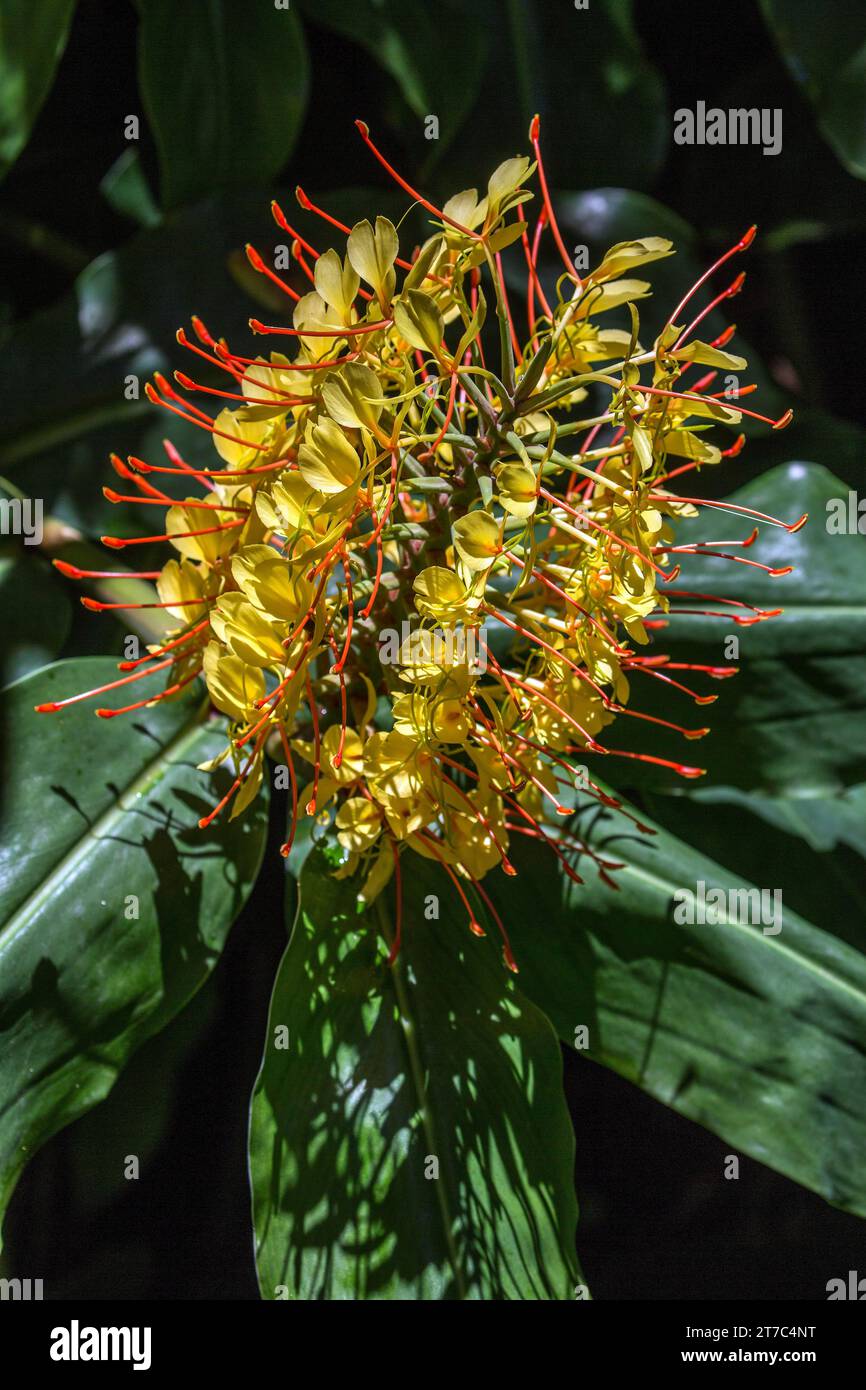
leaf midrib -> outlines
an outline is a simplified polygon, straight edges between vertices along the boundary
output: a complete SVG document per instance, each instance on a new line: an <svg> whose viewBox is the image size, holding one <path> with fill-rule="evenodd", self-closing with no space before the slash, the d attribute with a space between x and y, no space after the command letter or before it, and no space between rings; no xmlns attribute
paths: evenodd
<svg viewBox="0 0 866 1390"><path fill-rule="evenodd" d="M432 1155L438 1152L434 1117L430 1109L417 1040L417 1031L402 976L402 966L399 955L392 968L392 978L399 1016L400 1025L409 1061L410 1072L418 1100L418 1109ZM448 1184L435 1181L434 1186L449 1257L460 1298L465 1300L467 1292L466 1282L453 1236L454 1226L446 1189ZM383 902L380 896L376 901L376 910L386 941L392 945L392 935Z"/></svg>

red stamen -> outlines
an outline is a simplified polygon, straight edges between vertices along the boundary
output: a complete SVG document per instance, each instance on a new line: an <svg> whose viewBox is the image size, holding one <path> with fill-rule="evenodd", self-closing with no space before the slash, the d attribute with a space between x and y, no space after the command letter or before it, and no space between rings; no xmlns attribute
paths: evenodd
<svg viewBox="0 0 866 1390"><path fill-rule="evenodd" d="M672 495L674 500L729 511L734 514L752 517L785 530L790 534L794 534L804 526L808 519L808 513L804 513L796 522L788 524L754 509L738 504L716 501L704 498L688 497L683 497L679 495ZM654 493L649 495L653 500L670 501L672 497Z"/></svg>
<svg viewBox="0 0 866 1390"><path fill-rule="evenodd" d="M548 835L528 811L512 798L504 798L512 808L527 820L532 828L518 826L511 822L507 822L507 827L511 833L520 833L540 839L552 850L562 865L567 877L577 885L582 885L585 881L570 865L552 837Z"/></svg>
<svg viewBox="0 0 866 1390"><path fill-rule="evenodd" d="M543 163L540 146L540 117L536 114L531 121L529 129L529 137L534 147L545 212L554 241L570 279L578 286L583 283L577 273L573 262L567 254L553 209Z"/></svg>
<svg viewBox="0 0 866 1390"><path fill-rule="evenodd" d="M338 674L342 673L348 656L353 632L354 610L352 584L350 570L347 555L343 552L341 560L347 591L347 627L343 651L339 659L332 667L332 671Z"/></svg>
<svg viewBox="0 0 866 1390"><path fill-rule="evenodd" d="M163 602L138 602L132 603L104 602L85 596L80 596L80 603L90 611L98 612L118 610L165 609L187 606L205 606L216 599L216 595L184 600L174 600Z"/></svg>
<svg viewBox="0 0 866 1390"><path fill-rule="evenodd" d="M144 671L135 673L104 684L87 691L76 694L59 701L49 702L34 707L36 712L55 712L65 707L91 698L155 673L173 665L175 658L170 658Z"/></svg>
<svg viewBox="0 0 866 1390"><path fill-rule="evenodd" d="M662 758L647 754L607 748L605 752L610 756L620 757L645 762L664 767L668 767L684 778L693 779L706 775L706 769L687 766Z"/></svg>
<svg viewBox="0 0 866 1390"><path fill-rule="evenodd" d="M392 326L393 320L389 318L377 321L371 324L347 327L339 325L331 329L297 329L281 326L265 325L256 319L249 319L250 328L254 333L266 335L287 335L297 337L323 337L335 340L350 336L358 336L383 330ZM314 369L319 370L323 364L317 363Z"/></svg>
<svg viewBox="0 0 866 1390"><path fill-rule="evenodd" d="M675 324L682 310L698 290L712 275L720 267L733 256L747 249L751 244L758 229L754 224L747 231L741 239L715 262L704 273L687 292L668 318L667 325Z"/></svg>
<svg viewBox="0 0 866 1390"><path fill-rule="evenodd" d="M166 688L157 695L120 708L112 709L98 708L94 713L101 718L111 718L131 712L160 702L177 693L200 675L203 668L199 667L184 679Z"/></svg>
<svg viewBox="0 0 866 1390"><path fill-rule="evenodd" d="M134 467L148 473L153 472L175 476L186 476L193 475L199 480L212 492L216 490L209 480L215 478L221 480L256 475L295 465L289 465L289 453L287 455L270 463L236 470L226 468L218 469L195 469L186 463L183 468L177 468L151 464L130 455L129 463ZM292 454L296 451L288 451ZM163 440L164 445L168 442Z"/></svg>
<svg viewBox="0 0 866 1390"><path fill-rule="evenodd" d="M301 404L310 405L310 397L293 396L279 392L277 400L260 397L247 396L242 393L225 391L198 383L180 371L174 371L174 377L185 390L201 392L221 398L237 401L244 405L263 405L268 406L282 404L289 406Z"/></svg>
<svg viewBox="0 0 866 1390"><path fill-rule="evenodd" d="M254 451L261 452L268 452L268 446L248 441L239 436L234 436L216 428L206 415L203 419L197 419L186 410L181 409L159 395L150 383L146 383L145 392L151 403L159 405L198 427L206 430L213 435L220 437ZM199 415L205 414L197 411Z"/></svg>
<svg viewBox="0 0 866 1390"><path fill-rule="evenodd" d="M273 283L285 294L297 303L301 297L299 293L283 281L281 277L266 264L261 256L249 242L245 247L246 256L253 269L267 277Z"/></svg>
<svg viewBox="0 0 866 1390"><path fill-rule="evenodd" d="M459 377L459 373L455 370L451 375L451 379L447 407L442 426L431 446L419 456L419 462L435 458L437 450L449 428L455 407L456 391Z"/></svg>
<svg viewBox="0 0 866 1390"><path fill-rule="evenodd" d="M158 501L170 501L165 493L148 482L132 473L117 455L113 453L109 455L109 460L115 472L126 481L134 483L145 496Z"/></svg>
<svg viewBox="0 0 866 1390"><path fill-rule="evenodd" d="M690 688L659 671L642 664L634 663L626 663L630 668L648 675L669 685L688 695L699 705L706 705L717 702L718 696L714 695L701 696Z"/></svg>
<svg viewBox="0 0 866 1390"><path fill-rule="evenodd" d="M373 143L369 135L369 127L362 120L356 120L355 124L362 138L377 160L388 173L409 195L437 217L465 235L476 241L483 240L478 234L471 231L455 220L445 215L443 211L423 197L420 193L404 180L388 162Z"/></svg>
<svg viewBox="0 0 866 1390"><path fill-rule="evenodd" d="M503 955L506 966L514 974L520 973L512 950L509 938L501 918L488 894L479 880L472 878L473 884L476 890L481 896L488 910L493 917L503 941Z"/></svg>
<svg viewBox="0 0 866 1390"><path fill-rule="evenodd" d="M314 740L314 768L312 796L306 807L307 814L315 816L321 763L321 749L318 710L309 676L307 673L305 677L308 702L312 721Z"/></svg>
<svg viewBox="0 0 866 1390"><path fill-rule="evenodd" d="M148 580L156 580L162 575L162 570L139 572L126 570L120 571L105 571L85 570L59 559L54 558L51 563L67 578L77 580L99 578L136 578Z"/></svg>
<svg viewBox="0 0 866 1390"><path fill-rule="evenodd" d="M221 799L210 813L199 820L198 825L200 829L206 829L222 810L244 781L261 749L264 739L264 734L256 743L246 763L226 794Z"/></svg>
<svg viewBox="0 0 866 1390"><path fill-rule="evenodd" d="M206 618L183 634L139 658L118 663L118 670L131 670L146 662L154 660L166 652L188 643L200 632L209 626L209 619Z"/></svg>
<svg viewBox="0 0 866 1390"><path fill-rule="evenodd" d="M665 727L680 734L689 740L696 740L704 737L711 732L710 728L688 729L658 717L613 703L608 706L614 712Z"/></svg>
<svg viewBox="0 0 866 1390"><path fill-rule="evenodd" d="M272 199L271 206L272 216L279 226L288 233L293 239L304 251L315 259L319 259L320 253L309 243L289 224L281 207L276 201Z"/></svg>
<svg viewBox="0 0 866 1390"><path fill-rule="evenodd" d="M172 465L191 476L196 476L196 471L183 457L170 440L166 438L162 440L163 448ZM206 489L212 492L217 491L209 479L199 474L200 479Z"/></svg>
<svg viewBox="0 0 866 1390"><path fill-rule="evenodd" d="M164 506L170 508L181 506L187 510L200 509L224 512L239 513L249 517L250 511L249 507L237 506L219 502L208 502L201 500L185 500L181 503L178 499L167 497L159 498L141 498L119 494L111 488L103 487L102 491L107 500L113 503L122 503L155 506Z"/></svg>
<svg viewBox="0 0 866 1390"><path fill-rule="evenodd" d="M429 832L417 831L418 838L422 840L427 844L450 878L460 897L469 917L469 927L475 936L483 937L485 934L477 920L467 897L457 877L437 848L437 840Z"/></svg>
<svg viewBox="0 0 866 1390"><path fill-rule="evenodd" d="M112 549L122 549L126 546L169 541L179 538L194 537L216 533L245 525L245 519L241 518L216 526L193 531L185 531L168 534L142 537L122 538L105 536L99 537L102 543Z"/></svg>
<svg viewBox="0 0 866 1390"><path fill-rule="evenodd" d="M289 745L284 724L280 723L279 731L284 751L289 774L292 798L292 808L289 834L287 840L280 846L280 853L285 859L290 852L296 833L298 821L298 790L292 755Z"/></svg>
<svg viewBox="0 0 866 1390"><path fill-rule="evenodd" d="M632 389L648 395L681 400L687 402L693 399L702 402L714 399L713 397L700 396L690 392L678 392L636 383ZM775 430L785 429L793 417L793 410L788 410L776 421L770 417L736 406L739 413L771 426ZM739 395L745 394L745 389L741 389Z"/></svg>
<svg viewBox="0 0 866 1390"><path fill-rule="evenodd" d="M682 346L685 341L703 320L724 300L736 296L740 291L746 278L746 272L740 272L726 289L716 296L695 318L684 330L674 345L673 352ZM735 325L729 325L715 341L714 346L721 346L732 338L736 330Z"/></svg>
<svg viewBox="0 0 866 1390"><path fill-rule="evenodd" d="M546 220L546 215L543 210L538 220L531 249L526 231L524 230L521 240L529 272L527 282L527 319L530 332L534 334L535 321L534 304L536 293L547 319L553 321L553 312L545 295L537 271L537 259L540 240ZM538 351L538 340L533 338L533 350Z"/></svg>

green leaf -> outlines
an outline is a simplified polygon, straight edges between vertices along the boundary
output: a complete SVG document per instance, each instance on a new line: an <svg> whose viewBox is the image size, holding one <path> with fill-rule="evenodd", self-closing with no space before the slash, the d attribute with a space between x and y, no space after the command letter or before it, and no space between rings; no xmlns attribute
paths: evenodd
<svg viewBox="0 0 866 1390"><path fill-rule="evenodd" d="M744 628L724 619L674 614L655 640L656 647L680 660L741 668L738 677L718 684L691 672L679 673L695 688L720 695L716 704L696 718L686 699L653 679L634 677L632 705L688 725L708 724L713 732L704 740L690 745L688 761L708 769L707 783L768 791L831 792L866 779L866 538L860 534L833 534L827 530L829 502L841 498L847 513L848 487L819 465L794 462L759 477L728 499L790 522L808 511L810 521L796 534L762 525L758 541L746 551L727 551L778 568L793 565L794 573L774 579L757 569L710 556L683 557L682 576L671 586L746 602L764 610L783 608L781 615ZM728 540L748 536L753 522L716 509L703 509L700 518L680 524L681 540ZM657 788L683 785L679 778L659 770L642 774L633 763L623 772L612 758L603 771L621 785L647 785ZM637 732L638 721L621 719L611 744L647 750L646 729ZM683 741L661 729L654 734L652 751L666 757L682 757ZM742 613L717 602L672 598L674 606ZM726 644L732 636L739 641L739 659L726 658Z"/></svg>
<svg viewBox="0 0 866 1390"><path fill-rule="evenodd" d="M228 774L212 779L195 768L225 744L220 721L202 723L201 692L113 721L96 720L91 704L74 705L52 715L35 715L34 704L59 700L118 676L107 659L63 661L26 678L3 693L0 732L8 770L0 823L0 1212L5 1207L26 1160L44 1141L106 1096L131 1053L183 1008L214 967L230 927L256 877L265 841L266 800L236 822L217 821L205 832L196 825L226 789Z"/></svg>
<svg viewBox="0 0 866 1390"><path fill-rule="evenodd" d="M768 864L779 865L778 875L784 878L785 901L807 919L859 949L863 944L862 924L866 907L866 784L862 783L829 796L792 793L775 796L723 786L698 787L651 798L651 812L668 829L711 858L723 861L741 877L756 882L766 875Z"/></svg>
<svg viewBox="0 0 866 1390"><path fill-rule="evenodd" d="M491 941L479 941L468 933L464 912L435 868L416 858L405 886L403 944L394 970L386 966L375 913L356 913L357 881L334 879L324 853L315 851L301 877L301 905L272 999L264 1061L252 1102L250 1160L260 1285L265 1298L338 1299L570 1299L580 1279L574 1256L573 1136L561 1091L561 1057L548 1023L515 986ZM439 920L424 917L432 893L442 906ZM280 1047L280 1028L288 1030L288 1046Z"/></svg>
<svg viewBox="0 0 866 1390"><path fill-rule="evenodd" d="M132 148L125 150L111 166L100 182L100 190L111 208L122 215L130 218L143 227L153 227L159 225L162 215L156 203L142 168L138 150Z"/></svg>
<svg viewBox="0 0 866 1390"><path fill-rule="evenodd" d="M808 0L759 0L766 22L794 79L802 86L815 108L820 130L844 166L855 176L866 179L866 12L861 5L816 6Z"/></svg>
<svg viewBox="0 0 866 1390"><path fill-rule="evenodd" d="M477 95L487 53L487 28L473 12L457 0L440 0L435 9L419 4L407 4L399 0L321 0L300 0L300 8L307 18L363 46L371 58L392 76L409 108L418 119L417 141L424 140L423 120L430 114L439 118L439 138L429 143L430 156L441 155L463 122Z"/></svg>
<svg viewBox="0 0 866 1390"><path fill-rule="evenodd" d="M508 0L507 11L511 48L523 118L523 131L536 111L542 115L541 141L549 176L555 185L586 187L608 181L639 188L649 185L664 161L670 141L671 127L663 78L644 53L635 25L632 0L608 0L583 12L568 4L551 4L544 0ZM628 131L627 139L611 138L615 131ZM574 80L562 81L563 72L572 72ZM515 98L508 92L509 106Z"/></svg>
<svg viewBox="0 0 866 1390"><path fill-rule="evenodd" d="M139 85L160 158L163 205L171 208L226 187L269 182L285 164L295 145L303 120L309 92L308 59L300 22L291 8L277 8L271 0L248 0L242 7L227 0L139 0L141 23L139 46Z"/></svg>
<svg viewBox="0 0 866 1390"><path fill-rule="evenodd" d="M602 856L623 866L612 873L620 891L605 886L587 855L576 862L587 882L577 886L554 872L548 852L533 845L515 848L517 879L485 881L507 916L523 990L546 1012L564 1040L583 1043L577 1029L588 1028L587 1054L732 1145L846 1209L866 1216L866 1175L862 1162L866 1133L866 966L862 952L783 907L783 925L778 935L730 919L717 925L681 925L673 920L674 893L698 886L736 890L751 886L664 831L651 838L594 804L579 811L576 832ZM778 884L777 871L765 868L759 885L766 889Z"/></svg>
<svg viewBox="0 0 866 1390"><path fill-rule="evenodd" d="M0 179L6 174L25 146L36 118L50 90L58 64L65 48L76 0L41 0L36 6L28 0L4 0L0 17Z"/></svg>

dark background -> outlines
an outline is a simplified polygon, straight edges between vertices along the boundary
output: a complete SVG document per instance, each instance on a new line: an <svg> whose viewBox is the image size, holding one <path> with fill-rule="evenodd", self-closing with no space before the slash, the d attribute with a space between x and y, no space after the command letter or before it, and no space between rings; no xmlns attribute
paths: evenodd
<svg viewBox="0 0 866 1390"><path fill-rule="evenodd" d="M541 110L550 183L567 192L617 185L643 191L696 229L695 254L706 263L756 221L764 234L749 259L747 289L736 303L736 321L779 391L798 408L798 419L783 446L767 441L728 471L726 488L786 457L816 458L854 486L861 476L863 263L866 250L866 186L844 169L818 128L811 102L786 69L754 0L638 1L634 20L642 60L662 91L664 121L656 126L630 97L597 105L597 65L616 60L616 46L594 48L568 0L500 2L484 12L492 17L487 73L465 122L437 159L391 78L354 42L314 23L306 24L313 95L295 153L274 183L285 191L301 178L311 192L357 185L384 190L387 182L356 138L352 119L364 116L402 171L442 196L486 177L500 159L526 148L527 113ZM137 1055L108 1101L46 1146L28 1166L7 1222L9 1272L44 1278L50 1297L256 1298L246 1179L246 1107L259 1062L272 980L285 943L282 862L276 852L284 810L277 796L265 870L212 979L182 1017ZM592 1063L564 1051L566 1088L576 1133L580 1260L593 1293L599 1299L823 1299L826 1278L866 1266L862 1224L745 1157L736 1182L722 1179L727 1146ZM134 241L139 230L99 194L100 181L123 149L122 119L138 110L135 10L121 0L81 0L55 84L25 151L3 185L0 212L2 332L62 298L81 269L102 252ZM671 144L672 112L701 100L717 106L782 107L784 151L773 159L755 149L681 148ZM197 305L183 298L184 276L193 274L201 249L191 241L178 262L164 266L180 323ZM83 632L76 617L66 650L105 649L117 639L108 619ZM153 190L159 183L157 153L143 120L140 161ZM460 5L428 6L461 43ZM142 1156L140 1181L122 1180L123 1154ZM664 232L648 214L643 233Z"/></svg>

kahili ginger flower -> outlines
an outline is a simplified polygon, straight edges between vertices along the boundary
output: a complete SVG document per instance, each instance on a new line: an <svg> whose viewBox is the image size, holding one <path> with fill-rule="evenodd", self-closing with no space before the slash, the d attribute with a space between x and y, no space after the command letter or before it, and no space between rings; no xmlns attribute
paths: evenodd
<svg viewBox="0 0 866 1390"><path fill-rule="evenodd" d="M173 696L202 676L213 704L228 719L229 741L215 764L229 768L232 784L201 825L220 814L239 815L258 793L268 755L287 768L293 803L287 855L300 817L332 822L345 859L335 872L358 875L360 899L370 904L395 877L397 908L393 958L400 946L400 864L408 853L436 861L452 880L477 934L486 908L502 931L506 963L516 969L504 930L481 880L495 868L514 874L508 847L516 834L546 842L573 880L572 850L588 852L606 880L612 868L565 827L561 788L575 784L603 805L621 804L574 768L588 759L622 756L660 763L691 779L702 769L612 747L611 726L623 715L663 724L692 741L707 733L630 709L630 677L640 671L704 705L717 698L691 689L672 674L687 669L718 680L735 669L676 662L645 648L679 598L706 599L677 585L682 560L701 551L699 540L684 544L671 522L693 525L706 501L671 490L673 480L740 452L743 436L723 450L707 432L756 415L711 390L718 371L741 372L747 363L726 349L733 330L708 343L694 335L711 308L740 289L741 274L690 321L686 306L710 275L751 244L753 227L686 293L651 346L641 344L637 303L651 287L635 273L675 250L669 241L651 236L614 246L582 277L565 251L544 177L536 117L529 131L536 159L510 158L492 173L484 196L467 189L438 209L394 172L358 121L367 148L431 219L430 238L401 257L397 230L384 216L345 228L298 189L300 207L342 230L346 252L318 251L272 206L311 289L300 295L248 247L249 263L293 301L292 327L251 321L252 332L277 342L266 356L240 356L196 318L178 340L223 380L219 389L176 372L174 385L157 373L148 398L212 434L214 467L195 470L167 443L168 463L111 459L142 502L167 511L163 536L175 553L155 578L159 602L177 626L105 690L164 675L160 692L96 714L109 718ZM513 314L502 266L506 250L526 267L526 326ZM550 235L563 266L551 299L538 278L539 247ZM773 613L717 599L734 623L758 623ZM159 489L164 474L188 478L191 495L178 502ZM630 329L603 327L607 312L628 305ZM495 371L484 326L491 310L498 334ZM215 417L190 400L194 394L225 402ZM733 505L732 512L762 525L782 522ZM488 640L494 627L512 640L495 655ZM105 537L115 551L142 540ZM755 532L725 550L751 545Z"/></svg>

